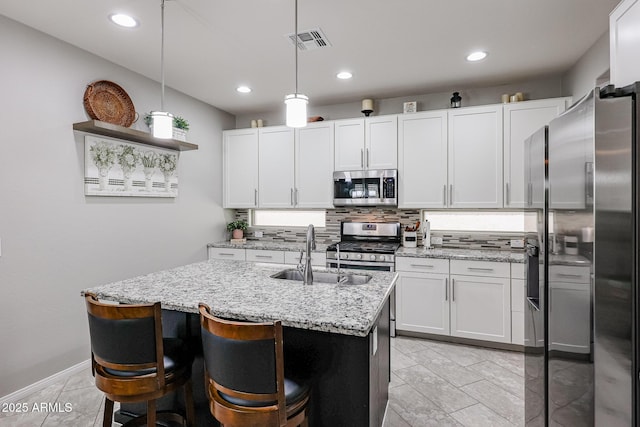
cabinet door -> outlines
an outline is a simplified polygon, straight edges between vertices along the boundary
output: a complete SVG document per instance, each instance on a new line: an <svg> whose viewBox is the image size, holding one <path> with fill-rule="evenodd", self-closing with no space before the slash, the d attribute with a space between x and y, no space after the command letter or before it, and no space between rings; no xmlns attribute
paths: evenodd
<svg viewBox="0 0 640 427"><path fill-rule="evenodd" d="M326 121L314 124L309 124L306 128L301 128L296 131L295 152L295 181L296 185L295 196L296 207L303 208L333 208L333 183L334 141L334 124Z"/></svg>
<svg viewBox="0 0 640 427"><path fill-rule="evenodd" d="M258 194L259 208L290 208L294 206L294 129L281 126L259 129L259 163L258 167L259 173L259 190Z"/></svg>
<svg viewBox="0 0 640 427"><path fill-rule="evenodd" d="M335 161L334 170L338 171L359 170L364 169L364 146L365 134L364 119L352 119L348 120L340 120L334 122L335 148Z"/></svg>
<svg viewBox="0 0 640 427"><path fill-rule="evenodd" d="M450 111L448 119L449 137L448 179L449 185L449 206L457 208L495 208L502 207L503 194L502 189L502 131L502 105L466 108Z"/></svg>
<svg viewBox="0 0 640 427"><path fill-rule="evenodd" d="M510 279L502 278L455 275L451 275L451 335L453 336L499 342L511 343L510 283Z"/></svg>
<svg viewBox="0 0 640 427"><path fill-rule="evenodd" d="M525 145L524 141L536 131L563 112L566 107L567 98L550 99L522 102L504 105L504 186L504 207L525 207L528 195L525 186Z"/></svg>
<svg viewBox="0 0 640 427"><path fill-rule="evenodd" d="M258 129L240 129L223 132L223 208L250 208L257 207L258 175Z"/></svg>
<svg viewBox="0 0 640 427"><path fill-rule="evenodd" d="M448 275L400 272L396 294L396 329L401 330L445 335L449 335L449 314Z"/></svg>
<svg viewBox="0 0 640 427"><path fill-rule="evenodd" d="M436 112L420 113L398 116L398 144L399 208L441 208L446 207L447 187L447 111L438 111Z"/></svg>
<svg viewBox="0 0 640 427"><path fill-rule="evenodd" d="M365 133L365 169L398 169L397 154L398 142L397 125L397 115L374 117L365 119L366 128Z"/></svg>
<svg viewBox="0 0 640 427"><path fill-rule="evenodd" d="M637 0L623 0L619 4L610 15L610 59L611 83L618 87L622 87L633 83L640 80L640 58L638 55L638 40L637 29L640 28L640 2Z"/></svg>
<svg viewBox="0 0 640 427"><path fill-rule="evenodd" d="M208 259L234 260L245 261L246 257L245 253L245 249L235 248L224 248L208 247Z"/></svg>

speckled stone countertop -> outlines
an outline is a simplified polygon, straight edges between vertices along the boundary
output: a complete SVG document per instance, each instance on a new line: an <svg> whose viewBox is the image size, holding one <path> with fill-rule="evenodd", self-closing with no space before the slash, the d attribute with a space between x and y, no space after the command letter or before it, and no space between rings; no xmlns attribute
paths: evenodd
<svg viewBox="0 0 640 427"><path fill-rule="evenodd" d="M208 244L207 247L224 248L252 249L263 250L301 251L305 249L305 243L293 242L267 241L261 241L249 240L244 244L237 244L226 241L217 242ZM317 243L316 248L313 252L318 252L325 253L328 245Z"/></svg>
<svg viewBox="0 0 640 427"><path fill-rule="evenodd" d="M344 285L316 283L312 285L305 285L297 281L273 279L268 276L290 266L239 261L209 260L83 290L97 294L98 298L127 303L149 303L160 301L163 309L197 313L199 301L208 304L215 315L239 320L260 321L281 320L284 326L358 336L367 336L396 283L397 274L388 272L365 272L373 277L369 283L361 285ZM323 268L314 268L314 271L328 271ZM363 271L350 271L361 275Z"/></svg>
<svg viewBox="0 0 640 427"><path fill-rule="evenodd" d="M448 259L471 260L503 262L518 263L524 263L525 259L525 252L498 251L500 250L453 249L439 248L427 249L423 247L411 248L400 247L396 253L396 257L414 257L435 258Z"/></svg>

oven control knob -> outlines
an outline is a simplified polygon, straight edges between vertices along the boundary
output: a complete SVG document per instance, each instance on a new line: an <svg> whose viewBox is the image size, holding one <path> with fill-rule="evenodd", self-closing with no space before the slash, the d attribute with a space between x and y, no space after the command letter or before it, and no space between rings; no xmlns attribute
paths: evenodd
<svg viewBox="0 0 640 427"><path fill-rule="evenodd" d="M347 259L349 258L348 254L344 253L346 254L341 254L340 258L343 259Z"/></svg>
<svg viewBox="0 0 640 427"><path fill-rule="evenodd" d="M355 257L357 259L362 259L362 255L360 254L356 254Z"/></svg>
<svg viewBox="0 0 640 427"><path fill-rule="evenodd" d="M373 262L374 261L376 260L376 256L375 255L371 255L370 258Z"/></svg>
<svg viewBox="0 0 640 427"><path fill-rule="evenodd" d="M385 255L381 255L378 257L380 261L385 261Z"/></svg>

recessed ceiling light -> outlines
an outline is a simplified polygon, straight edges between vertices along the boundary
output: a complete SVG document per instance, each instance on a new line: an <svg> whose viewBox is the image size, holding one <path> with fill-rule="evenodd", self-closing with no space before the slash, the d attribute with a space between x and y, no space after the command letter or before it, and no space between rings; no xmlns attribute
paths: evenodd
<svg viewBox="0 0 640 427"><path fill-rule="evenodd" d="M352 78L352 73L351 73L347 71L342 71L337 74L337 78L342 79L348 79Z"/></svg>
<svg viewBox="0 0 640 427"><path fill-rule="evenodd" d="M479 61L483 59L487 57L487 52L481 51L475 51L477 52L473 52L466 57L467 61L472 61L470 62Z"/></svg>
<svg viewBox="0 0 640 427"><path fill-rule="evenodd" d="M240 86L236 88L237 91L241 93L248 93L252 91L248 86Z"/></svg>
<svg viewBox="0 0 640 427"><path fill-rule="evenodd" d="M130 16L125 14L118 13L110 15L110 20L114 23L120 26L127 28L133 28L138 26L138 22L134 18Z"/></svg>

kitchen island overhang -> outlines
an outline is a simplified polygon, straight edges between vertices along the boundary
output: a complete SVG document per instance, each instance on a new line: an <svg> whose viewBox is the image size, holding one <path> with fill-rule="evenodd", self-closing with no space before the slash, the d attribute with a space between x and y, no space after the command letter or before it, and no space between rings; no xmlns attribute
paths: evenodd
<svg viewBox="0 0 640 427"><path fill-rule="evenodd" d="M353 426L381 426L388 398L388 386L390 378L389 297L395 289L398 274L387 272L366 272L372 276L370 283L357 285L317 283L305 286L301 282L270 278L273 273L292 266L217 260L209 260L86 289L82 292L93 292L99 298L124 303L146 303L160 301L164 310L175 323L183 323L188 326L172 324L166 330L195 342L199 340L198 315L198 302L207 303L216 316L238 320L261 321L281 320L284 327L285 365L306 370L312 377L312 397L310 407L310 426L348 425ZM210 414L204 419L206 411L206 397L203 390L200 396L199 425L210 425ZM194 379L203 378L202 370L197 368L200 362L197 357L194 366ZM318 267L316 271L328 271ZM180 316L180 312L189 314Z"/></svg>

